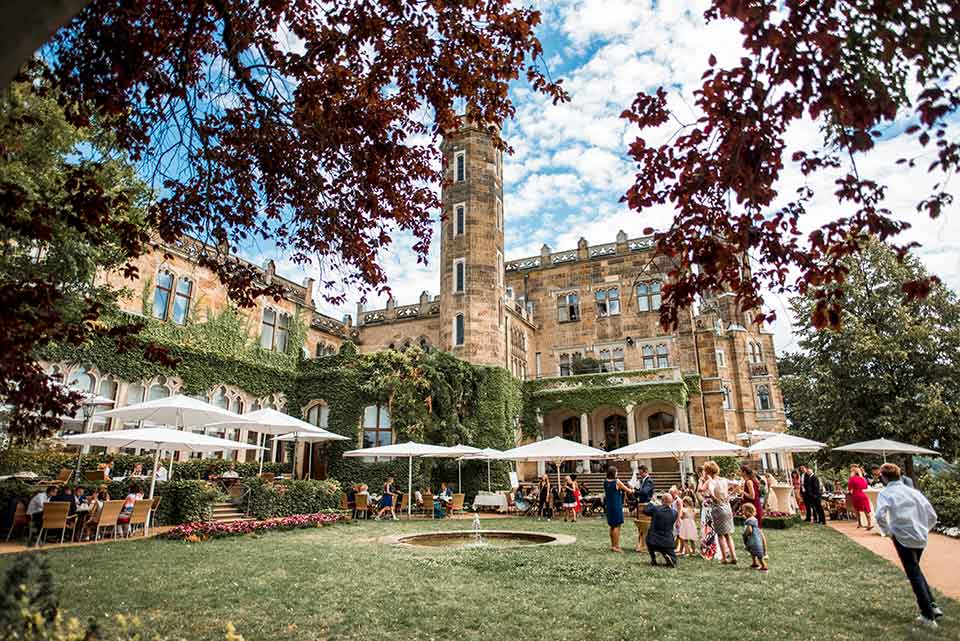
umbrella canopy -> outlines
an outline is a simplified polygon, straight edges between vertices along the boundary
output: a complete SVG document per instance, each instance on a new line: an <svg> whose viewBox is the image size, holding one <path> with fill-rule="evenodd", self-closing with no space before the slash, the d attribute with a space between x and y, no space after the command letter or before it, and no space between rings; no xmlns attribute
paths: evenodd
<svg viewBox="0 0 960 641"><path fill-rule="evenodd" d="M427 456L442 456L450 449L445 447L413 442L405 442L384 446L351 450L344 453L343 457L367 457L390 458L408 458L408 496L412 496L412 459ZM408 517L412 512L412 501L408 499Z"/></svg>
<svg viewBox="0 0 960 641"><path fill-rule="evenodd" d="M347 437L317 428L322 430L322 433L312 431L308 432L292 432L278 436L274 440L281 441L299 441L311 443L340 440L351 440Z"/></svg>
<svg viewBox="0 0 960 641"><path fill-rule="evenodd" d="M882 455L885 459L887 454L931 455L940 457L940 453L933 450L912 445L883 438L850 444L832 449L836 451L859 452L877 454Z"/></svg>
<svg viewBox="0 0 960 641"><path fill-rule="evenodd" d="M474 453L465 455L458 459L458 475L459 473L459 463L464 460L485 460L487 464L488 491L492 491L492 483L490 462L493 460L500 460L504 452L493 448L485 448Z"/></svg>
<svg viewBox="0 0 960 641"><path fill-rule="evenodd" d="M815 452L827 446L823 443L789 434L777 434L777 435L763 440L749 447L748 450L751 454L757 453L776 452Z"/></svg>
<svg viewBox="0 0 960 641"><path fill-rule="evenodd" d="M557 467L558 486L560 483L560 465L567 460L602 459L607 458L607 452L581 443L567 440L560 437L554 437L504 451L498 458L506 460L533 462L553 462Z"/></svg>
<svg viewBox="0 0 960 641"><path fill-rule="evenodd" d="M738 445L686 432L676 431L632 444L609 452L610 458L637 459L660 458L674 458L678 460L688 457L733 456L744 454L746 449Z"/></svg>
<svg viewBox="0 0 960 641"><path fill-rule="evenodd" d="M214 429L237 429L250 428L264 434L283 435L295 432L306 432L318 434L332 434L332 433L305 421L275 409L266 408L239 415L233 414L233 418L219 419L215 422L211 422L207 427Z"/></svg>
<svg viewBox="0 0 960 641"><path fill-rule="evenodd" d="M99 416L126 421L141 421L157 424L181 427L198 427L219 421L243 420L239 415L201 400L179 394L173 396L144 402L103 412Z"/></svg>
<svg viewBox="0 0 960 641"><path fill-rule="evenodd" d="M762 430L752 430L736 434L736 440L744 440L752 442L761 440L779 435L779 432L773 432Z"/></svg>
<svg viewBox="0 0 960 641"><path fill-rule="evenodd" d="M63 441L70 444L123 448L135 448L155 450L154 471L156 468L161 450L189 452L211 452L236 449L241 450L250 450L261 449L255 446L187 431L156 427L144 428L70 435L62 437ZM151 479L150 497L153 496L156 478L155 472Z"/></svg>
<svg viewBox="0 0 960 641"><path fill-rule="evenodd" d="M425 458L456 458L458 465L458 491L462 491L462 477L461 460L465 455L474 454L482 451L478 448L459 444L457 445L445 448L446 452L425 455ZM488 478L489 481L489 473Z"/></svg>

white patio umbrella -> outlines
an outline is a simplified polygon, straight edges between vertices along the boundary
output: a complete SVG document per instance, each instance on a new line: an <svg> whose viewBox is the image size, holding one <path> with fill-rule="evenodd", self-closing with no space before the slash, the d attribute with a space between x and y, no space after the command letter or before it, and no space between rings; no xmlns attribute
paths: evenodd
<svg viewBox="0 0 960 641"><path fill-rule="evenodd" d="M693 457L736 456L746 453L746 449L735 444L686 432L676 431L634 443L609 452L609 457L625 459L674 458L682 467L684 458ZM680 476L683 477L683 469Z"/></svg>
<svg viewBox="0 0 960 641"><path fill-rule="evenodd" d="M209 424L207 428L232 429L255 428L259 435L259 444L263 446L266 434L279 436L296 432L301 432L319 434L333 434L324 429L285 413L271 408L266 408L234 416L233 420L222 420ZM261 449L259 472L262 473L264 449Z"/></svg>
<svg viewBox="0 0 960 641"><path fill-rule="evenodd" d="M344 457L406 458L408 458L408 496L412 496L412 459L432 455L442 455L449 449L445 447L413 442L406 442L383 446L351 450L344 453ZM408 517L412 512L412 501L408 500Z"/></svg>
<svg viewBox="0 0 960 641"><path fill-rule="evenodd" d="M929 449L883 438L873 440L854 443L839 447L832 448L836 451L859 452L878 454L882 455L885 463L887 454L929 455L936 456L940 456L939 452Z"/></svg>
<svg viewBox="0 0 960 641"><path fill-rule="evenodd" d="M491 473L490 462L493 460L501 460L504 453L503 451L492 448L485 448L474 454L469 454L462 456L460 460L485 460L487 464L488 491L492 491Z"/></svg>
<svg viewBox="0 0 960 641"><path fill-rule="evenodd" d="M308 455L308 478L312 478L312 454L313 444L319 442L325 442L337 440L351 440L347 437L336 434L318 427L323 433L317 433L313 431L300 431L284 434L276 437L276 441L293 441L295 449L297 442L301 441L310 445L310 451ZM295 473L295 464L294 466L294 475Z"/></svg>
<svg viewBox="0 0 960 641"><path fill-rule="evenodd" d="M179 394L143 402L103 412L100 416L121 420L173 426L180 430L193 427L202 427L211 422L239 419L240 415L198 399ZM171 458L170 478L172 479L173 463Z"/></svg>
<svg viewBox="0 0 960 641"><path fill-rule="evenodd" d="M187 431L158 427L143 428L63 436L63 441L70 444L123 448L137 448L155 451L153 470L150 487L149 498L153 496L156 480L156 471L161 451L165 450L185 452L210 452L235 449L246 450L260 449L255 446Z"/></svg>
<svg viewBox="0 0 960 641"><path fill-rule="evenodd" d="M781 433L761 441L750 446L747 451L752 454L757 453L780 452L814 452L826 447L826 444L820 442L789 434Z"/></svg>
<svg viewBox="0 0 960 641"><path fill-rule="evenodd" d="M560 483L560 465L567 460L588 460L605 459L609 455L605 451L559 437L554 437L504 451L498 458L505 460L532 462L553 462L557 468L558 486Z"/></svg>
<svg viewBox="0 0 960 641"><path fill-rule="evenodd" d="M465 456L478 453L482 451L482 449L459 444L454 446L446 447L444 452L439 454L427 455L423 458L456 458L458 463L458 491L462 491L461 459Z"/></svg>
<svg viewBox="0 0 960 641"><path fill-rule="evenodd" d="M774 432L762 430L752 430L736 434L736 440L753 442L776 436L780 434L779 432Z"/></svg>

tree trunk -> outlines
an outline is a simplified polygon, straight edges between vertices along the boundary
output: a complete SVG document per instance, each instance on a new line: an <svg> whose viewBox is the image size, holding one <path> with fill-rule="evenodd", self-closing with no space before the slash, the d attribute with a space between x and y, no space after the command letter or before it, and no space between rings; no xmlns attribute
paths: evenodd
<svg viewBox="0 0 960 641"><path fill-rule="evenodd" d="M4 42L4 51L0 59L0 88L6 89L12 81L20 68L59 28L67 23L88 4L90 0L33 0L29 2L17 1L0 3L0 42Z"/></svg>

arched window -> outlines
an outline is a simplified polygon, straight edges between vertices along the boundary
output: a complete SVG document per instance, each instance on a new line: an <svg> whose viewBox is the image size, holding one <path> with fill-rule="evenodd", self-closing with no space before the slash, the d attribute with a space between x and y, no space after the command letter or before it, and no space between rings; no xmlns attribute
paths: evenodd
<svg viewBox="0 0 960 641"><path fill-rule="evenodd" d="M669 367L668 350L667 345L661 344L656 346L657 360L657 368L665 368Z"/></svg>
<svg viewBox="0 0 960 641"><path fill-rule="evenodd" d="M627 428L627 420L625 416L615 415L607 417L604 421L604 448L608 451L628 445Z"/></svg>
<svg viewBox="0 0 960 641"><path fill-rule="evenodd" d="M669 433L675 431L675 420L673 415L665 412L657 412L648 418L649 437L652 438L660 435Z"/></svg>
<svg viewBox="0 0 960 641"><path fill-rule="evenodd" d="M218 387L211 397L209 402L215 406L224 409L229 409L229 400L226 394L226 389L223 387Z"/></svg>
<svg viewBox="0 0 960 641"><path fill-rule="evenodd" d="M557 302L558 316L558 322L571 322L580 320L579 300L576 293L569 293L558 296Z"/></svg>
<svg viewBox="0 0 960 641"><path fill-rule="evenodd" d="M464 345L465 339L465 322L463 314L456 314L454 321L454 346L460 346Z"/></svg>
<svg viewBox="0 0 960 641"><path fill-rule="evenodd" d="M597 290L595 293L597 312L598 317L606 317L620 314L619 287L612 287L614 288Z"/></svg>
<svg viewBox="0 0 960 641"><path fill-rule="evenodd" d="M190 308L193 284L189 279L181 276L178 281L174 298L172 319L174 323L182 325L186 324Z"/></svg>
<svg viewBox="0 0 960 641"><path fill-rule="evenodd" d="M266 307L263 312L261 335L261 347L267 350L279 352L285 352L287 347L287 342L289 326L289 316Z"/></svg>
<svg viewBox="0 0 960 641"><path fill-rule="evenodd" d="M166 378L162 376L158 378L156 383L149 388L147 400L154 400L164 398L171 396L171 391L167 384Z"/></svg>
<svg viewBox="0 0 960 641"><path fill-rule="evenodd" d="M244 401L239 397L235 397L231 400L230 407L231 411L237 414L244 414Z"/></svg>
<svg viewBox="0 0 960 641"><path fill-rule="evenodd" d="M392 444L392 431L389 411L386 405L380 404L368 406L364 408L363 420L363 448L384 446Z"/></svg>
<svg viewBox="0 0 960 641"><path fill-rule="evenodd" d="M169 308L173 290L174 278L173 274L164 270L158 272L153 304L153 316L161 320L167 320L169 313Z"/></svg>
<svg viewBox="0 0 960 641"><path fill-rule="evenodd" d="M725 385L722 387L723 405L724 409L732 409L732 402L731 391L729 386Z"/></svg>
<svg viewBox="0 0 960 641"><path fill-rule="evenodd" d="M92 393L96 388L96 379L85 367L81 367L70 376L69 385L73 389Z"/></svg>
<svg viewBox="0 0 960 641"><path fill-rule="evenodd" d="M310 423L318 427L325 429L328 427L329 415L329 408L326 404L321 402L309 407L306 413L305 420Z"/></svg>
<svg viewBox="0 0 960 641"><path fill-rule="evenodd" d="M580 417L573 416L564 420L561 425L562 436L564 439L576 442L580 442Z"/></svg>
<svg viewBox="0 0 960 641"><path fill-rule="evenodd" d="M646 345L642 347L643 365L643 369L654 369L655 367L654 349L651 345Z"/></svg>
<svg viewBox="0 0 960 641"><path fill-rule="evenodd" d="M772 405L770 391L768 385L758 385L757 390L758 408L761 410L768 410L772 409Z"/></svg>

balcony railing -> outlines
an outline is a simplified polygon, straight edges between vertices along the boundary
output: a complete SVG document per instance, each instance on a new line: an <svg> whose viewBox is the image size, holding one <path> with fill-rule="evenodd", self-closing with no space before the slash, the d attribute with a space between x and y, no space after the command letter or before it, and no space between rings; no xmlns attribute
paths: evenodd
<svg viewBox="0 0 960 641"><path fill-rule="evenodd" d="M769 372L767 364L763 363L751 363L749 366L749 373L751 377L768 376Z"/></svg>

